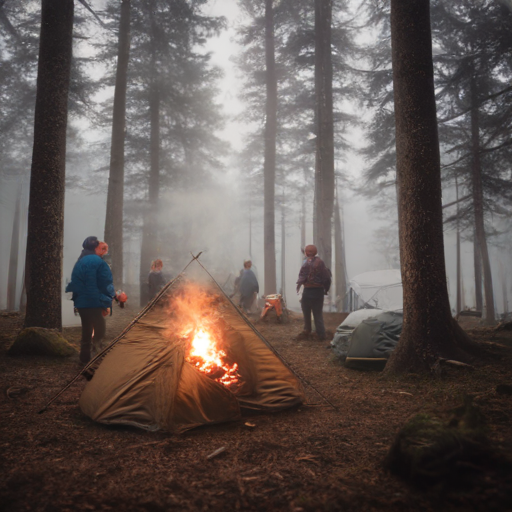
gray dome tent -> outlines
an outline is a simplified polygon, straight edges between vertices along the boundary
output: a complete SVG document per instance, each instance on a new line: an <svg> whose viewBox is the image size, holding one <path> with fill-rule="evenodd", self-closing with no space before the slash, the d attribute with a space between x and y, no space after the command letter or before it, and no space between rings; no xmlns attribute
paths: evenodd
<svg viewBox="0 0 512 512"><path fill-rule="evenodd" d="M335 353L345 362L345 366L357 369L383 369L390 355L395 348L402 330L403 316L402 312L385 311L375 310L377 316L364 319L352 330L349 325L342 325L338 328L335 336L331 344ZM345 319L350 322L350 318Z"/></svg>

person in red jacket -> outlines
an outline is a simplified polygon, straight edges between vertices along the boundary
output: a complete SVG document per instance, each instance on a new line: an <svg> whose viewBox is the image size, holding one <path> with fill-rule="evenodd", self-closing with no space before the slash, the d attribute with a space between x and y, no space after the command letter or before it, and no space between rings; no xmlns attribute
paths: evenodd
<svg viewBox="0 0 512 512"><path fill-rule="evenodd" d="M326 340L326 335L323 317L323 307L324 297L329 291L331 284L331 273L324 263L317 255L317 247L314 245L309 245L305 247L306 259L301 267L297 283L297 293L302 285L304 288L301 301L301 306L304 318L304 330L299 336L300 339L309 339L312 329L311 314L313 314L317 336L320 341Z"/></svg>

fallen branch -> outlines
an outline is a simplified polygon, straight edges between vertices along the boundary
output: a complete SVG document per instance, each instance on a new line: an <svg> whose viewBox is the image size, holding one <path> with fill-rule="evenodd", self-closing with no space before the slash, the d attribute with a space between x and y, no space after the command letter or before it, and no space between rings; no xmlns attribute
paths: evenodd
<svg viewBox="0 0 512 512"><path fill-rule="evenodd" d="M226 451L226 447L221 447L211 453L206 457L208 460L212 459L217 456Z"/></svg>
<svg viewBox="0 0 512 512"><path fill-rule="evenodd" d="M443 360L442 363L454 366L467 368L470 369L474 370L474 366L470 365L469 364L454 360Z"/></svg>
<svg viewBox="0 0 512 512"><path fill-rule="evenodd" d="M154 446L166 444L168 441L167 439L163 441L156 441L148 442L130 446L129 446L125 449L132 449L149 446L153 445Z"/></svg>

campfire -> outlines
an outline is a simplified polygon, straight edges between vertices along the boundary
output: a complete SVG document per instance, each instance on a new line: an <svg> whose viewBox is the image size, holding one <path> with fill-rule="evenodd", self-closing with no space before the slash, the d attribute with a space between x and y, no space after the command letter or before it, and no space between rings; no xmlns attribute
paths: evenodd
<svg viewBox="0 0 512 512"><path fill-rule="evenodd" d="M185 349L185 360L190 364L210 378L224 385L234 392L238 388L240 377L238 370L238 365L230 356L223 339L223 332L219 325L220 314L217 307L219 295L209 293L196 285L189 283L183 287L181 291L172 298L170 304L171 331L179 333Z"/></svg>
<svg viewBox="0 0 512 512"><path fill-rule="evenodd" d="M238 381L239 377L237 372L238 366L236 362L229 364L227 355L225 351L217 347L217 343L207 331L202 328L196 332L192 340L189 352L186 358L187 361L209 377L231 388L235 386Z"/></svg>

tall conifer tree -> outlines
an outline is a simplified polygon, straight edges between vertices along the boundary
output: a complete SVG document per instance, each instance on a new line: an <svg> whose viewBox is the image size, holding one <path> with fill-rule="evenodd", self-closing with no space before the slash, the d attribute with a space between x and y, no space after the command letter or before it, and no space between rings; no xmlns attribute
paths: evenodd
<svg viewBox="0 0 512 512"><path fill-rule="evenodd" d="M35 114L34 141L31 174L27 243L26 282L27 300L25 327L35 326L62 329L61 313L64 197L64 189L68 95L71 66L74 0L43 0Z"/></svg>
<svg viewBox="0 0 512 512"><path fill-rule="evenodd" d="M467 359L466 349L472 346L470 340L451 316L446 279L444 253L440 163L434 85L429 0L391 0L391 23L395 111L401 269L404 294L404 324L399 343L385 370L389 372L431 371L440 357L460 359Z"/></svg>

